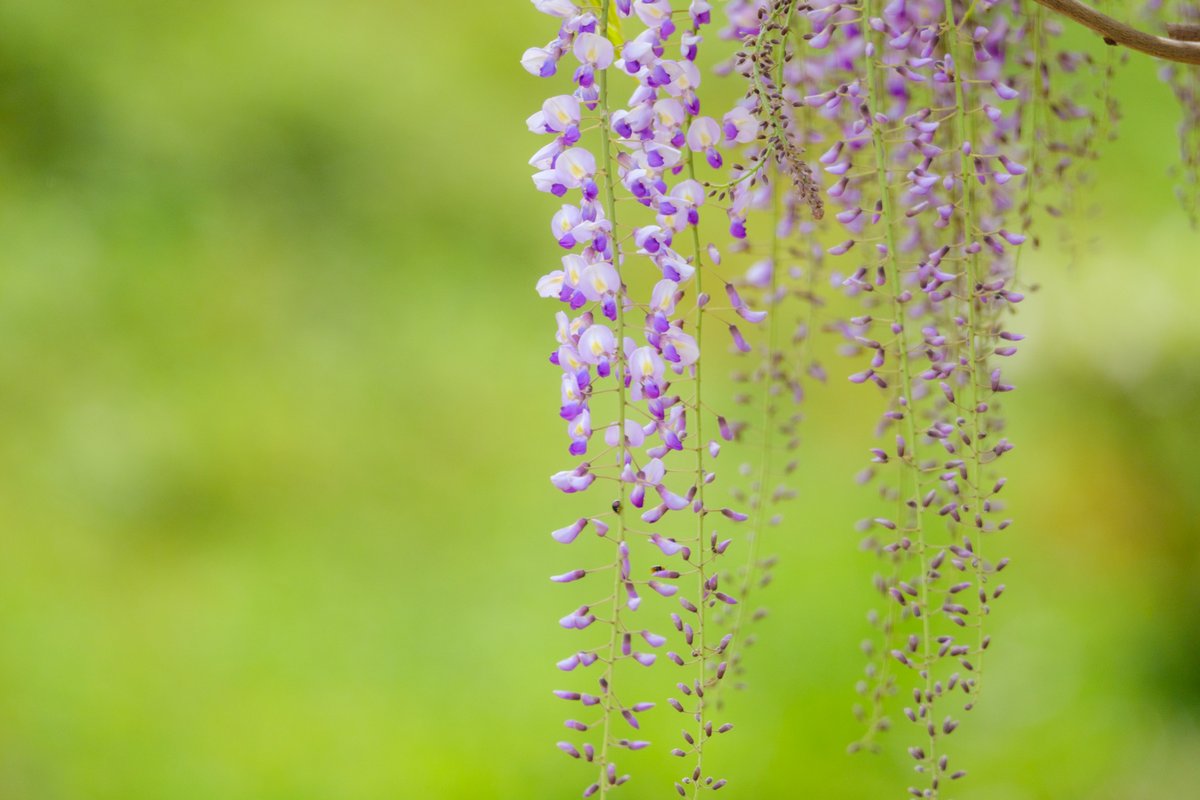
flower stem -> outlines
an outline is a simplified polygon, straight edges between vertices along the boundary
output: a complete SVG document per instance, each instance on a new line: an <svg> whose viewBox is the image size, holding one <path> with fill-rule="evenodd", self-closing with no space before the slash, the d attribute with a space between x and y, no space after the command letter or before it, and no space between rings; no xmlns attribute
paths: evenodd
<svg viewBox="0 0 1200 800"><path fill-rule="evenodd" d="M1028 105L1029 141L1027 148L1029 162L1025 182L1026 197L1024 203L1026 219L1032 219L1034 199L1038 174L1039 132L1039 111L1042 105L1045 89L1043 81L1044 55L1044 33L1043 22L1044 12L1043 7L1034 3L1030 25L1033 37L1033 71L1032 96ZM1014 260L1013 277L1013 284L1017 285L1022 257L1028 245L1023 243L1018 249Z"/></svg>
<svg viewBox="0 0 1200 800"><path fill-rule="evenodd" d="M777 307L771 307L767 317L766 348L763 359L764 376L761 409L762 439L757 481L758 498L753 525L747 544L747 556L730 634L729 652L736 654L743 632L749 597L757 573L760 544L763 537L767 502L766 489L771 475L775 408L771 400L771 391L775 373L778 348L779 313ZM779 229L782 217L784 183L782 170L778 169L770 179L772 209L770 250L771 272L767 295L769 303L776 304L782 244ZM795 3L785 3L786 17L782 24L783 35L780 40L780 53L774 59L776 66L775 84L782 87L786 45L786 34L790 29ZM772 122L784 137L788 134L780 121L772 117Z"/></svg>
<svg viewBox="0 0 1200 800"><path fill-rule="evenodd" d="M921 575L918 587L922 626L922 656L926 698L933 698L932 679L933 643L930 626L929 603L929 576L924 526L919 453L907 328L904 323L905 309L901 299L903 290L894 204L888 172L888 153L883 130L873 115L883 112L886 95L882 85L881 69L872 66L870 94L873 146L876 158L876 177L880 192L887 241L886 270L889 282L896 332L900 379L899 393L908 450L903 460L910 468L913 489L914 511L913 530L917 540L917 553ZM872 30L876 57L881 58L886 44L885 32ZM928 761L936 770L936 731L930 726ZM946 6L952 24L952 11L948 0ZM900 491L903 497L903 478ZM935 787L932 797L938 796Z"/></svg>
<svg viewBox="0 0 1200 800"><path fill-rule="evenodd" d="M621 571L619 555L614 570L612 598L613 614L603 688L603 734L598 761L599 797L604 800L610 787L607 772L610 758L611 726L615 711L612 687L619 643L624 627L621 617ZM608 70L598 70L601 150L604 174L605 211L611 227L613 267L621 274L619 239L617 232L615 188L616 163L612 152L608 82ZM619 446L618 450L619 470L623 471L628 457L628 449L625 432L627 414L625 381L627 368L624 359L617 359L618 367L615 377L617 382ZM619 491L616 507L616 545L619 549L626 541L625 509L626 503L626 482L618 478ZM622 287L617 304L617 333L618 352L622 352L625 337L624 280L622 275ZM610 0L602 0L599 26L601 36L608 36L609 11Z"/></svg>
<svg viewBox="0 0 1200 800"><path fill-rule="evenodd" d="M985 578L983 564L982 486L980 440L982 430L980 406L981 398L978 377L980 363L979 340L983 333L980 329L979 312L976 296L981 279L978 251L971 253L966 252L974 234L976 217L975 192L968 173L969 163L963 144L969 141L969 121L963 83L968 79L965 67L968 55L954 25L952 1L946 3L946 20L955 62L956 117L963 199L963 221L962 246L967 263L967 291L968 328L966 336L971 407L969 413L972 461L972 470L968 484L970 492L971 513L976 521L975 545L972 561L978 589L982 593ZM974 692L979 693L983 673L984 632L983 619L987 607L981 602L980 616L977 621L978 643L975 658Z"/></svg>
<svg viewBox="0 0 1200 800"><path fill-rule="evenodd" d="M705 602L707 580L704 537L705 533L704 523L707 510L704 505L704 444L702 422L702 359L698 359L694 366L695 388L695 413L693 422L696 446L696 473L697 485L696 506L697 526L695 550L698 600L697 606L696 644L699 655L697 663L699 686L704 687L707 678L708 656L705 640L707 602ZM703 762L705 696L697 692L695 749L696 759L695 776L702 776ZM703 255L698 225L691 225L693 238L696 291L697 298L703 293ZM704 308L697 306L695 340L702 353L704 348L702 337L703 330ZM688 178L695 180L694 155L689 148L687 159ZM703 782L698 778L693 781L693 797L698 797Z"/></svg>

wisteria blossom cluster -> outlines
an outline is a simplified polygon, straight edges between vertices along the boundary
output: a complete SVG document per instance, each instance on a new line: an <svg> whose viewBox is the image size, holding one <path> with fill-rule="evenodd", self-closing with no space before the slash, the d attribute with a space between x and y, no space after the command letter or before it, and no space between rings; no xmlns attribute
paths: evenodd
<svg viewBox="0 0 1200 800"><path fill-rule="evenodd" d="M1100 144L1115 137L1121 113L1110 91L1116 70L1127 54L1115 48L1104 48L1099 57L1085 49L1072 48L1064 42L1064 24L1039 5L1024 11L1019 5L1011 9L1015 43L1018 47L1011 70L1012 84L1022 87L1022 116L1020 133L1024 140L1016 143L1026 155L1028 173L1014 197L1020 213L1019 224L1036 248L1041 238L1035 220L1039 211L1052 220L1070 216L1094 179L1089 166L1098 158ZM1071 224L1059 223L1053 232L1074 249L1083 244L1074 239Z"/></svg>
<svg viewBox="0 0 1200 800"><path fill-rule="evenodd" d="M729 136L739 160L728 183L707 185L714 202L726 205L733 222L730 250L749 264L735 284L753 306L768 310L769 316L751 345L738 348L741 364L731 375L735 390L731 427L748 455L730 489L735 500L749 508L751 516L744 561L729 577L738 586L741 604L727 610L726 619L719 620L733 633L730 661L734 675L744 674L743 649L756 641L747 626L767 615L766 607L748 604L754 594L771 582L775 558L762 552L767 532L783 523L782 504L799 496L793 477L799 462L797 454L802 438L803 404L810 384L825 381L826 372L811 344L823 305L820 281L823 253L818 241L816 221L825 213L819 183L803 155L811 135L811 114L793 114L784 72L784 45L791 4L756 5L736 2L726 4L726 24L720 36L740 45L733 57L716 68L720 74L737 74L745 81L745 94L727 118L758 120L758 126L741 123L742 137ZM746 221L751 212L758 215L756 235L747 237Z"/></svg>
<svg viewBox="0 0 1200 800"><path fill-rule="evenodd" d="M718 306L705 290L705 273L717 278L718 249L702 246L698 227L707 192L694 177L698 158L712 171L724 166L720 147L739 136L737 116L730 127L700 113L698 56L702 27L711 21L709 4L696 1L681 15L666 1L601 3L535 2L535 8L560 20L558 36L546 46L528 50L521 62L530 73L551 78L568 58L574 87L570 93L551 96L528 121L529 130L552 138L531 160L535 187L565 201L551 219L551 234L565 252L560 266L539 280L538 293L561 304L553 362L561 371L561 417L566 421L570 455L584 460L552 477L553 485L567 493L589 491L595 483L611 490L599 508L552 533L554 540L571 545L589 528L608 544L609 559L598 567L577 566L551 579L561 583L590 582L607 575L611 591L600 601L581 604L561 619L561 626L577 633L601 629L600 644L580 645L557 664L562 671L599 670L584 686L555 692L580 710L564 723L573 736L558 745L569 756L592 764L597 772L582 794L603 796L629 778L618 766L618 750L641 750L651 743L638 738L640 716L658 701L627 699L621 687L628 666L651 667L660 655L683 671L666 703L693 722L672 753L693 763L675 785L680 795L721 788L726 781L703 770L705 742L731 727L712 718L706 697L724 677L729 636L714 640L705 623L709 609L738 602L724 590L716 563L732 542L719 536L715 520L731 525L747 520L737 509L709 507L704 488L716 478L709 466L732 433L723 417L705 419L700 356L704 317L725 321L733 343L744 346L741 324L758 324L766 313L748 308L730 283L720 292L729 302ZM674 611L642 609L647 597L670 598Z"/></svg>
<svg viewBox="0 0 1200 800"><path fill-rule="evenodd" d="M860 525L879 565L866 672L858 687L864 735L851 749L874 748L895 715L911 722L912 797L937 798L965 773L950 753L950 739L983 690L992 612L1006 589L997 535L1008 528L1002 470L1014 445L1007 439L1000 404L1013 389L1007 366L1023 338L1013 317L1028 291L1018 263L1041 215L1057 216L1087 179L1086 165L1118 116L1106 88L1119 57L1063 47L1060 20L1031 0L728 0L719 26L704 0L532 0L558 27L553 40L524 52L522 66L554 87L527 127L549 141L530 159L535 189L552 197L550 228L560 259L537 283L538 294L556 304L555 366L569 463L550 480L564 494L587 494L577 515L551 534L565 550L562 628L573 638L557 665L568 682L554 694L571 706L559 750L591 767L581 795L603 797L629 780L630 753L653 747L642 735L644 717L665 704L685 722L679 741L661 747L686 765L673 786L684 798L727 785L704 758L710 740L733 727L719 716L728 675L741 675L749 623L766 612L750 602L772 574L762 540L783 521L779 505L803 491L794 484L806 392L828 376L812 344L818 332L839 336L847 380L879 393L878 441L858 479L877 493ZM701 108L700 84L714 71L742 94L726 109ZM1186 108L1196 108L1196 67L1178 67L1168 77ZM728 349L737 355L729 413L716 413L731 393L709 371ZM671 671L655 696L634 695L637 671ZM745 458L733 472L715 469L724 444L732 441ZM858 307L848 315L831 313L835 291ZM723 41L727 48L710 70L699 57ZM714 499L718 473L733 505ZM1194 183L1196 151L1183 167Z"/></svg>
<svg viewBox="0 0 1200 800"><path fill-rule="evenodd" d="M1180 199L1191 218L1193 226L1200 225L1200 66L1175 63L1167 63L1161 68L1160 77L1170 86L1181 109L1178 131L1180 147L1180 158L1177 170L1177 189ZM1180 0L1149 0L1144 7L1145 16L1161 26L1178 25L1182 30L1178 35L1193 41L1200 41L1200 8L1197 4Z"/></svg>
<svg viewBox="0 0 1200 800"><path fill-rule="evenodd" d="M1001 6L976 5L969 28L963 18L967 5L902 1L817 6L807 13L806 47L833 54L823 67L806 75L802 102L834 125L828 146L817 158L832 183L827 190L846 238L827 250L844 268L843 287L862 300L863 314L847 320L841 330L865 360L850 381L879 388L887 399L877 430L883 438L861 480L877 480L882 500L893 507L865 522L873 530L866 543L887 565L875 580L886 606L871 615L880 639L866 642L867 653L880 652L861 687L868 737L887 726L887 700L901 686L906 703L904 713L923 733L909 751L925 786L911 787L913 796L936 797L944 782L965 774L951 766L944 741L959 724L947 696L961 690L968 710L981 688L987 636L986 619L1003 588L996 578L1007 562L993 555L988 539L1009 524L996 516L1004 480L990 474L1012 447L1004 437L995 404L1012 386L1005 381L1002 362L1014 354L1020 335L1007 329L1007 313L1025 297L1013 286L1013 255L1025 237L1012 229L1013 189L1026 170L1019 147L1020 91L1010 75L1010 17Z"/></svg>

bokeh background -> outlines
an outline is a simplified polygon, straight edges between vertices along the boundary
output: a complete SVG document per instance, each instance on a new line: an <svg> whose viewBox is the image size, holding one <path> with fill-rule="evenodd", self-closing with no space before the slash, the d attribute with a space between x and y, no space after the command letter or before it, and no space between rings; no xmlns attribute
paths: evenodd
<svg viewBox="0 0 1200 800"><path fill-rule="evenodd" d="M545 577L568 566L545 534L572 513L545 478L566 463L550 350L553 311L532 284L558 257L547 230L549 202L531 188L526 159L539 144L522 123L551 89L518 68L519 53L553 34L527 3L315 2L311 0L45 0L0 4L0 797L9 800L337 800L575 797L586 776L552 747L561 730L555 661L572 643L555 624L561 604ZM1200 785L1200 313L1200 241L1172 196L1176 111L1151 62L1134 57L1114 87L1125 111L1121 141L1106 148L1086 204L1063 222L1075 244L1026 256L1042 287L1021 310L1029 341L1017 363L1011 403L1011 588L996 615L987 699L960 730L956 759L972 773L959 795L973 800L1194 798ZM852 482L871 439L871 395L835 381L812 394L798 501L771 546L782 558L747 687L727 709L738 726L710 755L739 798L899 796L909 773L897 733L883 756L846 756L871 569L852 528L870 501ZM669 796L674 764L651 750L628 759L637 780L621 791L628 799Z"/></svg>

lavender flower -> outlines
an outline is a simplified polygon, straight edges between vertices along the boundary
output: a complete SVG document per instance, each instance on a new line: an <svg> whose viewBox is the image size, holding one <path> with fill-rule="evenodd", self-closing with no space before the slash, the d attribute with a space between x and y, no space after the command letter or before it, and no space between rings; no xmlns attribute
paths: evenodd
<svg viewBox="0 0 1200 800"><path fill-rule="evenodd" d="M600 664L597 694L559 689L559 698L598 707L600 719L589 722L571 718L564 724L577 738L558 745L567 755L594 764L598 775L582 794L603 796L629 779L616 769L616 750L642 751L650 742L620 736L621 725L640 729L638 715L654 707L652 702L623 703L616 689L629 666L652 667L669 639L652 628L632 625L632 616L657 597L682 609L669 615L677 632L684 635L690 656L668 653L671 661L697 671L686 700L700 727L689 747L699 763L707 720L703 692L712 663L723 647L705 642L706 608L735 601L722 591L709 563L729 546L708 529L704 486L713 479L704 458L701 386L703 252L697 227L707 195L695 176L692 153L702 153L710 169L722 166L723 133L715 120L700 115L698 53L701 26L710 20L708 3L692 2L684 30L666 0L607 1L582 7L566 2L534 2L536 8L561 20L559 34L548 46L527 51L521 62L529 72L548 78L569 53L577 63L572 94L551 96L527 122L528 129L554 138L530 160L535 187L564 201L551 220L552 237L568 254L536 284L538 293L567 307L557 314L557 347L549 359L560 370L560 416L567 424L569 454L590 459L551 478L556 488L569 493L588 491L598 479L616 488L610 511L580 518L552 534L558 543L575 544L590 523L611 549L610 560L598 568L574 566L550 579L559 584L586 584L594 573L611 574L611 592L602 602L578 606L560 620L560 626L575 633L603 624L608 643L575 651L558 662L559 669L573 673ZM631 295L628 276L638 267L655 276L648 299ZM644 209L640 225L617 220L617 193ZM617 108L609 82L623 77L632 87L627 105ZM674 534L681 514L694 516L694 534ZM716 785L697 769L679 785ZM648 578L634 565L636 558L653 558L656 563ZM592 455L594 432L603 431L603 449ZM730 520L742 518L738 511L720 509ZM632 36L635 19L645 27Z"/></svg>

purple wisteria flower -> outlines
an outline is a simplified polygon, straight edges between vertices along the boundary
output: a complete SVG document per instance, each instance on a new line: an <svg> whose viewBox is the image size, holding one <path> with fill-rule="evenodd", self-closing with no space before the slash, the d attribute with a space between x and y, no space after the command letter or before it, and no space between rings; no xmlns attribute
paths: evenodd
<svg viewBox="0 0 1200 800"><path fill-rule="evenodd" d="M696 0L681 15L665 0L617 0L588 4L540 0L534 8L559 20L558 36L544 47L529 48L521 59L525 70L540 77L555 76L566 58L571 65L573 91L550 96L527 121L529 131L551 138L531 159L535 189L559 199L550 221L552 239L566 253L536 284L539 296L558 302L556 341L550 360L559 370L559 416L566 422L569 455L588 459L551 477L554 486L567 494L611 488L604 510L578 519L551 533L556 542L577 547L590 525L611 555L596 568L573 565L550 579L556 583L587 585L594 575L606 577L610 592L604 600L577 605L559 621L573 635L601 627L608 641L573 649L557 665L570 674L598 668L591 694L563 688L556 696L595 709L591 719L567 719L571 740L558 743L561 751L596 767L596 778L582 794L603 796L629 778L617 768L617 750L642 751L650 742L624 737L621 729L640 729L639 715L655 705L645 700L628 705L616 688L628 668L653 666L669 636L632 621L651 597L676 605L670 622L686 643L688 656L669 651L671 661L696 673L684 700L671 704L697 719L699 737L711 725L702 691L725 644L704 642L705 608L736 601L722 591L710 563L730 546L705 521L712 510L728 523L746 518L734 509L709 509L703 487L714 479L704 461L720 452L714 442L703 443L700 369L704 265L698 227L708 194L694 175L693 153L712 169L720 168L729 136L717 119L701 115L697 58L711 6ZM678 783L679 789L724 784L696 770ZM632 275L651 275L649 296L637 297L630 290ZM733 137L744 136L754 121L744 116L733 119ZM693 736L688 749L699 762L703 742ZM633 563L640 558L656 562L649 575Z"/></svg>

